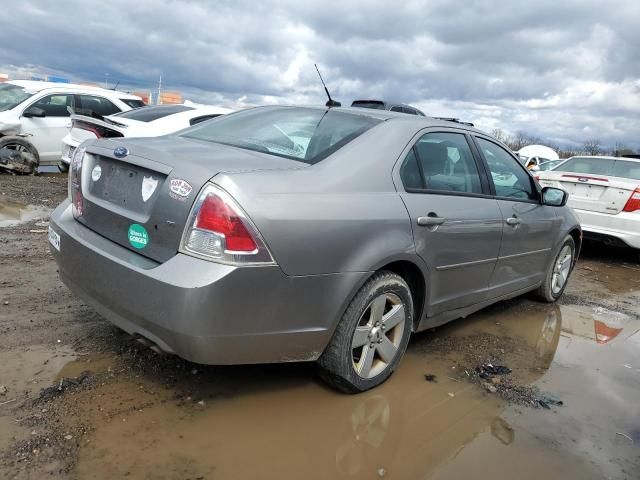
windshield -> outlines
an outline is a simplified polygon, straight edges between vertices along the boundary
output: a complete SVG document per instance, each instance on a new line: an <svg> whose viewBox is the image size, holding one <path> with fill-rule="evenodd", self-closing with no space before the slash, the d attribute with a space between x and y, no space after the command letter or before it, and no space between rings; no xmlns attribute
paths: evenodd
<svg viewBox="0 0 640 480"><path fill-rule="evenodd" d="M29 92L22 87L11 84L5 83L0 85L0 111L10 110L24 101L33 95L33 93Z"/></svg>
<svg viewBox="0 0 640 480"><path fill-rule="evenodd" d="M180 136L224 144L292 159L310 164L314 164L330 155L350 141L381 121L365 116L351 114L329 109L327 110L293 107L281 107L279 108L257 108L219 117L211 121L185 130Z"/></svg>

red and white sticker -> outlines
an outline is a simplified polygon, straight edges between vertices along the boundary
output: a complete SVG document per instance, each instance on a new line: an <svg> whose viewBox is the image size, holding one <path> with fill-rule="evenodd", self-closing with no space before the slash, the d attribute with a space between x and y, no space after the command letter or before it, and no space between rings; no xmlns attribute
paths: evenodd
<svg viewBox="0 0 640 480"><path fill-rule="evenodd" d="M193 188L189 183L182 179L175 178L170 181L170 197L177 199L182 200L187 198L191 192Z"/></svg>

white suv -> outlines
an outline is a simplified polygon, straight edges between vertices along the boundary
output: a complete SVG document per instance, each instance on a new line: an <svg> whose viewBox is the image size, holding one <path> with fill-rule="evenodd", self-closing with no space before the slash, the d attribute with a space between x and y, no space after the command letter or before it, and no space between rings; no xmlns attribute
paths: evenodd
<svg viewBox="0 0 640 480"><path fill-rule="evenodd" d="M39 165L57 165L62 155L61 149L63 137L67 134L71 124L70 119L71 111L88 116L100 117L140 107L144 105L140 97L121 92L94 87L70 84L16 80L0 83L0 149L16 150L32 154Z"/></svg>

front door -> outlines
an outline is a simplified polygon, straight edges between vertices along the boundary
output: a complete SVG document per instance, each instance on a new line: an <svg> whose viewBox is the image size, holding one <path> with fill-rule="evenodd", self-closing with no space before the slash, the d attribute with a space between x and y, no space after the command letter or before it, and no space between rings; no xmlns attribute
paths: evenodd
<svg viewBox="0 0 640 480"><path fill-rule="evenodd" d="M400 193L411 218L416 249L429 268L427 311L428 316L481 302L487 298L489 280L494 269L500 246L502 231L502 218L497 201L488 194L488 182L472 153L466 135L462 133L444 132L433 132L421 136L407 154L401 165L399 175L404 188Z"/></svg>
<svg viewBox="0 0 640 480"><path fill-rule="evenodd" d="M36 107L42 109L45 113L45 117L41 118L37 117L22 117L21 121L22 125L22 133L30 134L28 141L32 143L38 151L41 162L51 162L60 160L61 156L62 140L69 130L70 126L70 114L67 107L72 107L73 95L67 94L54 94L43 97L26 108Z"/></svg>
<svg viewBox="0 0 640 480"><path fill-rule="evenodd" d="M476 137L477 144L486 162L504 223L502 243L497 264L490 282L491 296L497 297L539 284L543 279L551 253L552 241L554 237L554 222L558 224L554 216L550 215L549 208L542 205L533 179L515 158L499 145L485 138Z"/></svg>

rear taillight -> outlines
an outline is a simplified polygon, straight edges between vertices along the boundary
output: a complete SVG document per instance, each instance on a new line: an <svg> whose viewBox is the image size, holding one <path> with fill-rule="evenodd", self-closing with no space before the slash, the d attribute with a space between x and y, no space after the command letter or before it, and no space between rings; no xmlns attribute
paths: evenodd
<svg viewBox="0 0 640 480"><path fill-rule="evenodd" d="M624 212L632 212L640 210L640 187L637 187L629 199L623 209Z"/></svg>
<svg viewBox="0 0 640 480"><path fill-rule="evenodd" d="M76 218L82 215L82 203L81 184L82 170L86 149L85 147L78 147L74 152L71 159L68 176L68 192L69 198L73 206L73 213Z"/></svg>
<svg viewBox="0 0 640 480"><path fill-rule="evenodd" d="M118 138L125 136L120 132L116 131L103 126L90 123L82 120L74 119L72 122L72 128L80 129L91 132L98 138Z"/></svg>
<svg viewBox="0 0 640 480"><path fill-rule="evenodd" d="M195 203L182 239L181 251L196 256L223 263L238 265L267 264L274 264L273 259L257 229L237 203L223 190L216 186L210 184L204 187Z"/></svg>

